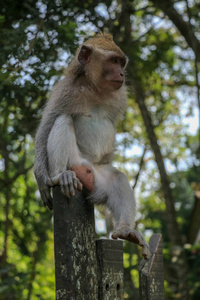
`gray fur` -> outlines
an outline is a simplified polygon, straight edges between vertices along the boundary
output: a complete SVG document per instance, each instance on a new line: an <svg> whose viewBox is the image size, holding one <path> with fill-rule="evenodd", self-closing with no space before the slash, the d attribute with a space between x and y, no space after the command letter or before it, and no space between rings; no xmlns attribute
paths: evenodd
<svg viewBox="0 0 200 300"><path fill-rule="evenodd" d="M125 175L111 166L113 153L115 148L115 125L120 115L125 111L127 103L127 90L125 84L117 89L110 88L108 83L106 92L96 84L95 80L98 80L100 71L91 70L91 67L87 65L80 67L77 59L77 53L74 59L66 71L65 77L55 88L44 110L42 120L36 135L36 150L34 170L43 202L47 206L52 209L52 199L50 193L50 187L59 183L63 193L69 196L74 194L76 188L81 190L82 186L78 179L76 180L74 171L70 171L70 167L74 165L82 165L87 164L92 168L94 176L94 188L89 197L92 202L99 204L106 204L113 214L115 227L114 238L121 237L126 239L134 226L135 216L135 202L131 188ZM98 58L98 50L94 53ZM102 50L99 56L103 57ZM94 66L94 60L91 65Z"/></svg>

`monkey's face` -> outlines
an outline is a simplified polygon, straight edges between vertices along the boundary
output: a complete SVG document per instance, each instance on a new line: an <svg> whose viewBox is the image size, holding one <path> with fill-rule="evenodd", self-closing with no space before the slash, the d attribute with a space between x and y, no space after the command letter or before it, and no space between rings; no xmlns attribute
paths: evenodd
<svg viewBox="0 0 200 300"><path fill-rule="evenodd" d="M114 90L118 90L123 84L125 80L124 72L125 72L126 61L126 57L125 56L123 57L115 54L109 56L103 61L102 70L102 77L100 81L100 85L102 85L104 89L107 89L111 91Z"/></svg>
<svg viewBox="0 0 200 300"><path fill-rule="evenodd" d="M127 62L127 58L123 53L115 44L113 48L117 50L107 50L99 48L94 49L92 46L87 45L83 45L80 50L78 56L78 60L80 64L84 67L86 79L88 79L96 86L97 90L112 91L120 89L124 82L124 73Z"/></svg>

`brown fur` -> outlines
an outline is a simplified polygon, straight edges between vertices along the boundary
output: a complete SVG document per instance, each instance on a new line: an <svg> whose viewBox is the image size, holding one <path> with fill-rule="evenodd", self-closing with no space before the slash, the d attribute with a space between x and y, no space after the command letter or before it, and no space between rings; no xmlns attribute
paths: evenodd
<svg viewBox="0 0 200 300"><path fill-rule="evenodd" d="M102 59L102 55L98 52L98 48L100 50L112 51L123 57L126 57L122 50L114 43L113 38L111 34L103 33L99 33L93 37L86 40L83 44L79 46L77 50L74 58L68 67L65 72L66 76L68 73L70 77L72 74L76 76L84 73L85 69L85 68L78 63L77 58L81 48L84 45L90 46L94 49L96 50L94 54L94 59L95 63L99 61L99 59ZM97 69L99 64L95 64L95 69ZM99 70L95 71L99 73Z"/></svg>
<svg viewBox="0 0 200 300"><path fill-rule="evenodd" d="M125 55L119 47L114 43L113 38L111 34L101 33L98 34L92 38L88 39L87 41L82 44L87 45L88 45L92 46L96 48L99 48L104 50L113 51L119 54L120 55L125 56Z"/></svg>
<svg viewBox="0 0 200 300"><path fill-rule="evenodd" d="M126 87L124 82L125 56L121 50L114 42L110 34L99 34L89 39L79 47L74 58L66 70L64 79L57 84L45 108L41 123L36 134L36 153L34 169L43 203L52 210L52 199L49 188L59 184L63 194L69 198L75 195L75 190L81 190L83 185L91 191L89 198L95 204L107 204L113 215L115 227L113 238L121 238L138 243L143 246L143 257L150 257L148 246L141 234L133 230L135 217L135 203L131 188L125 175L112 166L112 157L115 147L115 125L120 115L126 109L127 97Z"/></svg>

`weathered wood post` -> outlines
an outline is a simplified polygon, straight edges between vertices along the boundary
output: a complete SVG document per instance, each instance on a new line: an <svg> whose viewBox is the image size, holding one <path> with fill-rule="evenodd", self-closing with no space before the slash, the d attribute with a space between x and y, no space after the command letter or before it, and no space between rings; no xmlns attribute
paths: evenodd
<svg viewBox="0 0 200 300"><path fill-rule="evenodd" d="M97 299L97 272L96 253L95 238L94 215L94 207L86 201L82 193L76 192L75 197L68 199L61 192L59 187L55 187L53 191L54 205L54 238L56 289L56 300L93 300Z"/></svg>
<svg viewBox="0 0 200 300"><path fill-rule="evenodd" d="M123 265L123 242L121 241L107 240L96 240L97 251L97 255L98 277L98 300L123 300L123 288L124 284L123 282L124 278Z"/></svg>
<svg viewBox="0 0 200 300"><path fill-rule="evenodd" d="M95 242L94 207L87 201L82 193L76 192L76 196L68 199L62 194L59 187L55 187L53 191L54 205L54 238L55 260L56 290L56 300L109 300L114 299L119 300L123 300L123 242L111 240L99 240Z"/></svg>
<svg viewBox="0 0 200 300"><path fill-rule="evenodd" d="M140 264L139 266L140 284L140 300L163 300L165 299L164 288L164 275L163 264L162 241L162 235L160 234L154 234L150 239L149 244L151 253L153 253L152 257L147 261L143 259Z"/></svg>

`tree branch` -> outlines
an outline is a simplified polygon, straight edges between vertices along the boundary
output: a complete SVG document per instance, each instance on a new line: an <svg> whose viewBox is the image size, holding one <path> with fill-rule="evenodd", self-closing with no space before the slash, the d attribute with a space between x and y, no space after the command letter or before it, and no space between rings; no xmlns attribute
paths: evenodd
<svg viewBox="0 0 200 300"><path fill-rule="evenodd" d="M136 186L141 172L142 168L144 164L144 157L146 153L146 149L147 151L146 147L145 147L142 154L139 165L139 169L135 177L135 182L132 188L135 189Z"/></svg>
<svg viewBox="0 0 200 300"><path fill-rule="evenodd" d="M177 28L183 36L188 44L193 50L196 56L198 62L199 61L200 63L200 42L194 33L191 26L189 22L184 21L183 17L181 16L173 6L173 3L169 0L161 0L163 1L157 0L151 0L152 2L155 6L163 11L173 23Z"/></svg>
<svg viewBox="0 0 200 300"><path fill-rule="evenodd" d="M0 180L0 184L2 189L5 188L11 184L21 175L23 175L27 173L33 166L33 164L30 165L30 166L22 170L20 170L16 173L15 174L14 176L6 180L7 179L2 179Z"/></svg>

